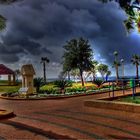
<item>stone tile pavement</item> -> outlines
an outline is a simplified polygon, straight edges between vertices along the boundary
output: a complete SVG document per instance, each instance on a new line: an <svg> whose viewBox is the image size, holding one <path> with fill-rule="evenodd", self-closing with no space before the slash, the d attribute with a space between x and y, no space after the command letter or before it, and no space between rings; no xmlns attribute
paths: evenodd
<svg viewBox="0 0 140 140"><path fill-rule="evenodd" d="M102 93L104 94L99 94L87 96L71 98L55 100L46 100L22 101L6 100L0 99L0 107L6 109L13 109L16 117L6 120L0 120L0 140L2 139L17 140L15 139L35 140L58 139L140 139L140 114L133 113L122 111L111 110L107 109L91 108L84 106L84 101L90 99L95 99L103 97L106 97L110 94L106 93ZM114 96L123 95L122 91L116 91ZM126 94L130 94L133 92L130 90L124 93ZM138 92L140 89L137 89Z"/></svg>

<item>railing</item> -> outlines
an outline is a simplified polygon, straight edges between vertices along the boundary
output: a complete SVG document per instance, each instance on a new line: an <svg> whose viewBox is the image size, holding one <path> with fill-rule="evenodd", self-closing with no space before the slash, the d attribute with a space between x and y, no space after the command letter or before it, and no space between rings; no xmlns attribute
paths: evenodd
<svg viewBox="0 0 140 140"><path fill-rule="evenodd" d="M136 89L139 87L140 87L140 79L119 79L117 80L113 80L107 81L109 84L109 97L111 97L111 93L112 93L112 97L115 97L115 92L118 88L118 90L122 90L123 95L125 95L125 92L130 89L132 92L132 97L135 98Z"/></svg>

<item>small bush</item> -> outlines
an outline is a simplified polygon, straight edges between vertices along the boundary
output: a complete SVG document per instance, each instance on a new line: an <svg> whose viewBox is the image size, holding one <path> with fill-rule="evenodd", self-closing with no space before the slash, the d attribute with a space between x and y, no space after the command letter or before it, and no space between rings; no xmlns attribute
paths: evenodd
<svg viewBox="0 0 140 140"><path fill-rule="evenodd" d="M92 82L98 87L96 88L100 88L104 83L104 81L100 79L96 79Z"/></svg>

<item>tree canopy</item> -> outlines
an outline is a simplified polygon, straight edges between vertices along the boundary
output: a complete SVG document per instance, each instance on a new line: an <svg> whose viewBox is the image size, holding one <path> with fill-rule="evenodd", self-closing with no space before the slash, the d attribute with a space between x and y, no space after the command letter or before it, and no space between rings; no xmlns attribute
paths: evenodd
<svg viewBox="0 0 140 140"><path fill-rule="evenodd" d="M0 30L1 30L5 29L6 25L6 18L1 15L0 16ZM0 0L0 4L10 4L14 2L15 2L20 0Z"/></svg>
<svg viewBox="0 0 140 140"><path fill-rule="evenodd" d="M104 64L99 64L98 68L97 66L98 71L101 75L104 81L105 77L104 78L105 74L107 74L109 70L108 67L108 65Z"/></svg>
<svg viewBox="0 0 140 140"><path fill-rule="evenodd" d="M98 0L104 3L107 3L113 1L117 2L119 5L125 12L128 18L125 20L124 19L124 24L126 28L128 33L130 33L130 31L132 31L136 28L140 34L140 0Z"/></svg>
<svg viewBox="0 0 140 140"><path fill-rule="evenodd" d="M77 69L78 68L80 73L82 84L83 85L84 85L83 78L83 71L86 71L90 69L92 65L93 53L93 52L89 44L88 40L82 39L84 38L81 38L77 39L73 39L67 42L65 46L64 45L65 52L64 50L63 61L64 59L63 64L64 65L65 69L69 70L69 68L73 69Z"/></svg>

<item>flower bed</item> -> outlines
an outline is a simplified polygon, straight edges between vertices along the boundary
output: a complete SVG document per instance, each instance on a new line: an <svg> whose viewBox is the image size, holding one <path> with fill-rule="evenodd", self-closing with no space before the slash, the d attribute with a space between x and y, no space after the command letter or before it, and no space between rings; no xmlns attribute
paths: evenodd
<svg viewBox="0 0 140 140"><path fill-rule="evenodd" d="M106 92L110 92L108 91L112 89L109 89L107 86L106 88L98 89L93 89L95 88L91 89L81 88L68 90L68 88L65 93L65 94L60 93L59 89L55 90L57 89L53 89L51 93L50 91L52 90L50 88L49 94L45 89L44 93L42 90L42 93L34 94L30 95L20 94L18 92L12 93L5 93L1 94L1 98L6 99L13 99L17 100L18 99L24 100L28 99L26 100L30 99L28 100L32 99L30 100L34 99L32 100L36 99L34 100L38 99L36 100L41 99L50 99L65 98L76 97L81 96L85 96L95 94L101 94ZM120 90L120 88L114 88L114 90Z"/></svg>

